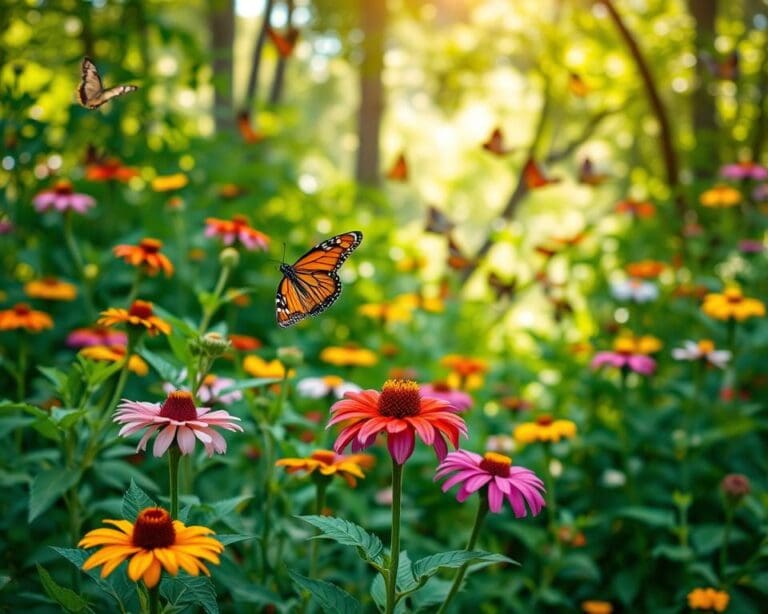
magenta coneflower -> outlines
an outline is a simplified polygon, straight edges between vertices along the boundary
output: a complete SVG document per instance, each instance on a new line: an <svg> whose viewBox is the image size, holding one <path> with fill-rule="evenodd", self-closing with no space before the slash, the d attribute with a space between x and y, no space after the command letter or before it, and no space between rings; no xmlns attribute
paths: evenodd
<svg viewBox="0 0 768 614"><path fill-rule="evenodd" d="M52 209L62 212L69 210L75 211L80 214L85 214L89 208L95 205L95 201L90 195L74 192L71 182L65 180L61 180L56 183L52 189L40 192L33 200L33 204L38 212L42 212Z"/></svg>
<svg viewBox="0 0 768 614"><path fill-rule="evenodd" d="M413 454L416 433L424 443L433 447L439 459L445 458L447 451L446 437L454 447L458 447L460 433L467 437L467 428L462 418L456 415L456 409L444 401L420 397L418 383L407 380L388 380L384 385L381 392L374 390L347 393L344 399L334 404L331 409L332 417L327 427L342 422L347 423L334 444L334 450L340 454L351 443L353 453L371 446L380 432L387 433L389 451L396 464L401 465Z"/></svg>
<svg viewBox="0 0 768 614"><path fill-rule="evenodd" d="M468 394L460 390L452 388L446 381L436 381L429 384L421 385L420 390L421 397L442 400L454 407L457 411L462 412L470 408L473 403L472 397Z"/></svg>
<svg viewBox="0 0 768 614"><path fill-rule="evenodd" d="M113 330L98 326L87 327L75 329L67 336L66 343L69 347L73 347L77 348L95 346L125 346L128 340L128 336L125 332Z"/></svg>
<svg viewBox="0 0 768 614"><path fill-rule="evenodd" d="M523 467L513 466L510 457L494 452L487 452L484 456L464 450L459 450L448 454L439 466L435 475L435 481L455 473L443 483L442 489L444 493L458 483L462 485L456 495L459 502L465 501L470 495L487 485L488 504L490 511L496 513L500 512L505 497L509 502L517 519L526 516L526 504L534 516L539 514L545 503L543 496L544 488L543 482L530 470Z"/></svg>
<svg viewBox="0 0 768 614"><path fill-rule="evenodd" d="M241 420L223 410L212 411L206 407L196 407L191 393L186 391L175 391L170 393L163 404L124 400L118 407L114 421L124 425L119 432L119 436L127 436L147 427L136 449L143 451L152 435L160 431L153 447L153 454L157 457L162 456L175 441L182 454L188 454L194 451L196 438L202 443L209 457L215 453L225 453L227 447L226 440L212 427L216 427L231 431L243 431L242 427L234 422Z"/></svg>

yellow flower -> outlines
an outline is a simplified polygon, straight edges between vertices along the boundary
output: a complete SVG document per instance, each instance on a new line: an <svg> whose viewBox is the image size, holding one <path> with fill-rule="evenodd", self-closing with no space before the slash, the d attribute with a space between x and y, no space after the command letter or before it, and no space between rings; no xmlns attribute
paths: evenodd
<svg viewBox="0 0 768 614"><path fill-rule="evenodd" d="M726 208L738 205L742 199L742 195L740 191L732 187L725 185L718 185L708 190L707 190L700 195L699 200L703 206L713 208Z"/></svg>
<svg viewBox="0 0 768 614"><path fill-rule="evenodd" d="M358 310L360 314L373 319L380 320L385 323L400 322L407 322L411 320L412 314L412 309L407 306L398 304L396 301L391 303L369 303L361 305Z"/></svg>
<svg viewBox="0 0 768 614"><path fill-rule="evenodd" d="M704 610L713 610L717 612L722 612L726 610L728 606L730 598L728 593L724 591L719 591L713 588L696 588L687 595L688 604L691 609Z"/></svg>
<svg viewBox="0 0 768 614"><path fill-rule="evenodd" d="M81 349L79 354L89 359L96 361L100 361L119 362L125 360L126 347L121 345L105 346L107 345L95 345ZM129 359L128 364L129 370L140 376L147 375L149 368L146 362L138 355L132 354Z"/></svg>
<svg viewBox="0 0 768 614"><path fill-rule="evenodd" d="M102 565L101 577L105 578L117 568L124 560L129 559L127 571L129 577L134 583L142 579L148 588L153 588L159 583L163 567L171 576L176 576L180 569L196 577L201 571L206 575L211 575L202 560L215 564L220 562L219 555L224 549L223 544L207 535L213 534L212 530L203 526L188 526L177 520L172 520L167 511L159 507L142 509L134 523L124 520L103 520L118 529L102 528L89 531L77 545L84 548L102 547L84 562L83 569L87 571Z"/></svg>
<svg viewBox="0 0 768 614"><path fill-rule="evenodd" d="M613 610L613 607L611 603L606 601L592 600L581 602L581 608L584 614L612 614Z"/></svg>
<svg viewBox="0 0 768 614"><path fill-rule="evenodd" d="M320 359L325 362L337 366L361 366L365 367L375 365L378 361L376 354L370 350L352 345L340 347L334 346L327 347L320 352Z"/></svg>
<svg viewBox="0 0 768 614"><path fill-rule="evenodd" d="M284 364L280 361L276 359L267 361L256 355L248 355L243 362L243 368L249 375L259 378L282 378L286 377L286 369ZM296 372L292 369L288 370L287 377L292 377Z"/></svg>
<svg viewBox="0 0 768 614"><path fill-rule="evenodd" d="M649 355L657 352L662 348L663 344L658 338L648 335L636 336L632 333L624 333L614 340L613 348L615 352L626 354L636 354Z"/></svg>
<svg viewBox="0 0 768 614"><path fill-rule="evenodd" d="M564 438L567 439L575 437L576 433L576 427L575 423L569 420L553 420L551 416L545 415L540 417L534 422L526 422L516 426L513 434L516 442L526 444L536 442L557 442Z"/></svg>
<svg viewBox="0 0 768 614"><path fill-rule="evenodd" d="M732 318L738 321L742 321L755 316L761 317L765 315L765 306L760 300L752 298L744 297L741 290L735 287L730 287L725 290L723 294L713 293L707 294L701 307L703 313L715 319L724 320L728 320Z"/></svg>
<svg viewBox="0 0 768 614"><path fill-rule="evenodd" d="M57 279L53 277L46 277L41 279L27 282L24 287L25 294L31 298L58 301L71 301L75 299L77 295L77 289L75 285Z"/></svg>
<svg viewBox="0 0 768 614"><path fill-rule="evenodd" d="M287 458L278 460L275 465L286 467L287 473L294 473L302 470L310 474L317 470L322 475L330 478L334 475L338 475L344 479L350 487L356 487L356 478L364 479L363 468L368 469L372 467L375 460L373 456L365 454L339 455L332 451L326 450L316 450L308 458Z"/></svg>
<svg viewBox="0 0 768 614"><path fill-rule="evenodd" d="M188 184L188 178L183 172L169 175L158 176L152 180L151 185L152 189L157 192L164 192L181 189Z"/></svg>

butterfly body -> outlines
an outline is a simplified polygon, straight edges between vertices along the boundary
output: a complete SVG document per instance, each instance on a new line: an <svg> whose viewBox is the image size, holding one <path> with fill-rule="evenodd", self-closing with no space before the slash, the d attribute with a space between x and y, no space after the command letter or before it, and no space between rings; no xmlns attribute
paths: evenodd
<svg viewBox="0 0 768 614"><path fill-rule="evenodd" d="M102 82L101 78L95 65L90 58L86 57L82 60L81 69L81 81L77 91L78 101L84 107L92 110L101 106L113 98L137 90L139 86L131 85L120 85L105 89Z"/></svg>
<svg viewBox="0 0 768 614"><path fill-rule="evenodd" d="M293 265L282 263L279 268L283 276L278 286L276 297L276 316L278 324L282 327L288 327L308 317L317 315L330 307L339 298L341 291L341 283L337 273L339 268L362 241L362 232L352 231L329 238L315 246L297 260Z"/></svg>

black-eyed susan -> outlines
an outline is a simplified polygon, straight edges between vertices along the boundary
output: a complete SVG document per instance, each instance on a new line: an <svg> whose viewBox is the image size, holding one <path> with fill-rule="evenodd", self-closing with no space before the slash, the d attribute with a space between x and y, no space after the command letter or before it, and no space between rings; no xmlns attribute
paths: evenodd
<svg viewBox="0 0 768 614"><path fill-rule="evenodd" d="M79 547L88 548L101 547L82 564L85 571L101 566L101 577L107 577L125 560L129 560L127 571L129 578L134 582L142 580L148 588L153 588L159 583L163 569L172 576L176 576L180 569L195 577L201 572L210 575L205 563L220 564L219 556L224 548L222 543L211 537L213 530L203 526L188 526L177 520L172 520L167 510L157 507L151 507L140 511L135 523L124 520L103 520L117 529L99 528L88 532L79 543Z"/></svg>
<svg viewBox="0 0 768 614"><path fill-rule="evenodd" d="M18 303L12 308L0 311L0 330L24 330L35 333L40 332L43 330L53 328L53 320L47 313L37 310L33 310L27 303Z"/></svg>
<svg viewBox="0 0 768 614"><path fill-rule="evenodd" d="M141 300L135 300L128 310L121 308L110 308L105 311L101 312L101 316L97 322L101 326L111 327L124 323L133 328L148 332L151 335L157 335L158 333L169 334L171 330L171 326L153 313L153 307L152 303Z"/></svg>
<svg viewBox="0 0 768 614"><path fill-rule="evenodd" d="M330 479L335 475L343 478L350 487L355 487L358 479L364 479L363 469L370 469L375 461L373 456L366 454L341 455L329 450L316 450L309 457L301 458L286 458L278 460L275 464L285 468L288 473L293 473L304 471L311 476L315 472Z"/></svg>
<svg viewBox="0 0 768 614"><path fill-rule="evenodd" d="M703 313L715 319L722 320L731 320L742 321L752 317L763 317L766 312L764 303L757 299L745 297L740 289L736 287L729 287L722 294L716 293L707 294L701 307Z"/></svg>
<svg viewBox="0 0 768 614"><path fill-rule="evenodd" d="M77 296L77 287L73 284L58 279L54 277L45 277L40 279L27 282L24 286L24 291L27 296L32 298L55 301L73 301Z"/></svg>
<svg viewBox="0 0 768 614"><path fill-rule="evenodd" d="M140 241L138 245L119 245L113 248L113 252L116 257L121 258L129 264L135 267L141 267L148 275L155 275L161 271L168 277L172 276L174 269L173 264L161 251L163 245L161 241L151 238L145 238Z"/></svg>
<svg viewBox="0 0 768 614"><path fill-rule="evenodd" d="M576 424L570 420L560 419L556 420L548 415L542 415L532 422L526 422L516 426L513 433L515 440L519 443L527 444L537 442L557 442L563 439L569 439L575 437L577 429Z"/></svg>

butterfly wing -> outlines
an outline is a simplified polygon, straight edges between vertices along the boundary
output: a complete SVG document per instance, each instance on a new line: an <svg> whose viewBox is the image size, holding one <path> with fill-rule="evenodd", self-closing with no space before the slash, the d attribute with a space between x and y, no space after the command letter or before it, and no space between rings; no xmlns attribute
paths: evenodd
<svg viewBox="0 0 768 614"><path fill-rule="evenodd" d="M289 28L284 35L278 32L271 27L267 27L267 34L281 57L286 58L292 55L299 36L299 30L296 28Z"/></svg>
<svg viewBox="0 0 768 614"><path fill-rule="evenodd" d="M77 92L79 101L82 106L91 109L96 109L113 98L139 89L134 85L119 85L105 90L101 78L95 65L90 58L84 57L81 67L81 82Z"/></svg>
<svg viewBox="0 0 768 614"><path fill-rule="evenodd" d="M284 265L280 268L285 274L278 287L276 298L276 316L278 324L282 327L287 327L303 319L323 312L337 300L341 292L341 283L336 272L353 251L358 247L362 240L362 232L352 231L335 236L315 246L297 260L292 266Z"/></svg>
<svg viewBox="0 0 768 614"><path fill-rule="evenodd" d="M455 224L439 209L434 206L429 206L427 214L427 219L424 231L444 235L450 233L454 228Z"/></svg>
<svg viewBox="0 0 768 614"><path fill-rule="evenodd" d="M387 174L387 179L395 181L407 181L408 177L408 167L405 155L401 153Z"/></svg>
<svg viewBox="0 0 768 614"><path fill-rule="evenodd" d="M458 271L462 271L469 268L474 264L473 260L466 256L461 249L452 236L449 236L448 241L448 252L447 265L452 269Z"/></svg>
<svg viewBox="0 0 768 614"><path fill-rule="evenodd" d="M529 158L526 163L523 170L523 175L526 187L530 189L542 188L560 181L560 178L553 178L545 176L539 166L533 158Z"/></svg>
<svg viewBox="0 0 768 614"><path fill-rule="evenodd" d="M504 148L504 138L501 129L497 127L493 131L486 142L482 145L485 150L496 155L501 156L508 153Z"/></svg>
<svg viewBox="0 0 768 614"><path fill-rule="evenodd" d="M489 286L495 291L497 301L504 297L511 298L514 296L517 288L517 279L515 278L508 282L504 281L499 275L494 272L490 272L488 279Z"/></svg>

